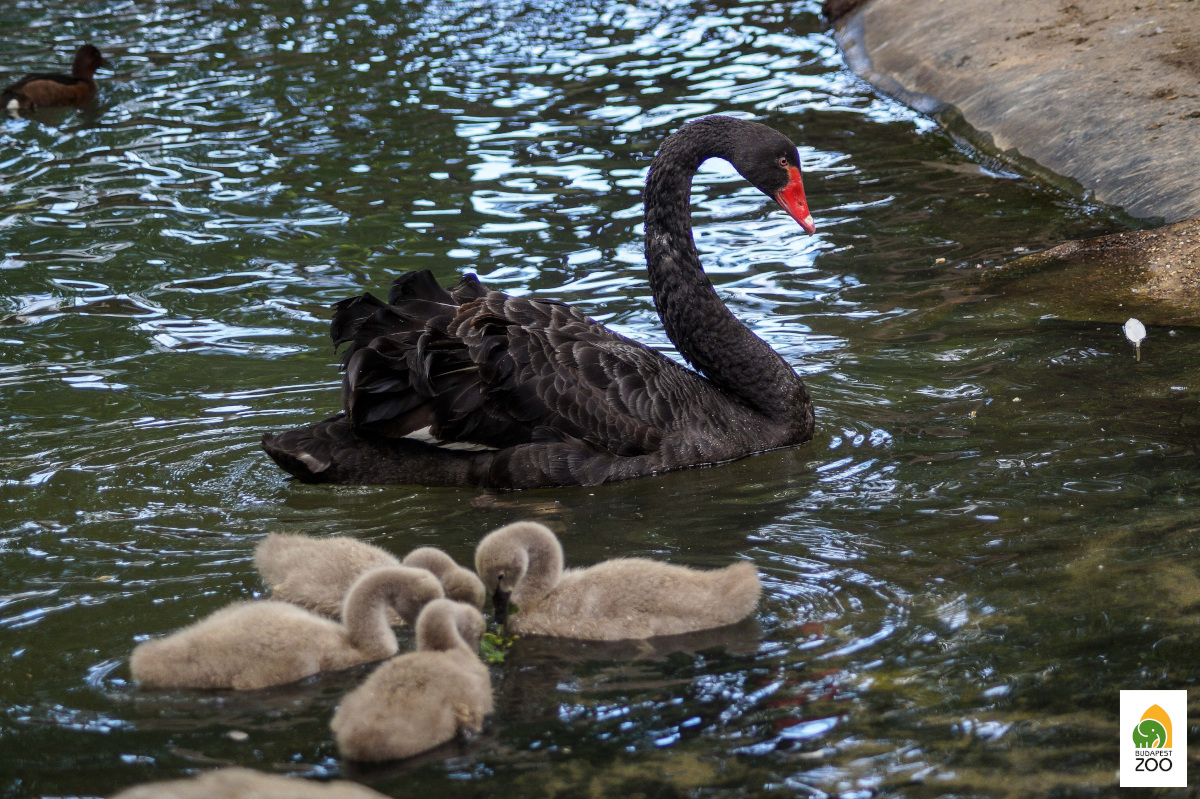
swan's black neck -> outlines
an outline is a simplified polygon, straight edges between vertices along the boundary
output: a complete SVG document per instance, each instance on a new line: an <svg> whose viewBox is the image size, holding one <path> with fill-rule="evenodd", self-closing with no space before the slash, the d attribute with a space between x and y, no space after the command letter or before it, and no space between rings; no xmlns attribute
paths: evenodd
<svg viewBox="0 0 1200 799"><path fill-rule="evenodd" d="M721 390L775 419L798 418L809 412L809 400L803 383L784 359L736 318L720 299L702 268L692 234L690 219L690 191L692 179L702 162L713 156L733 161L742 137L753 133L754 126L729 117L708 117L686 125L665 140L650 168L644 197L645 247L651 289L666 332L681 354Z"/></svg>

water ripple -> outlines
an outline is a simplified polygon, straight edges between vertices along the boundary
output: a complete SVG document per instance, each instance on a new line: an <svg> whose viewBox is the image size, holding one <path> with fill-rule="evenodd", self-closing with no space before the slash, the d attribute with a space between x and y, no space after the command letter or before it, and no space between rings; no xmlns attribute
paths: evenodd
<svg viewBox="0 0 1200 799"><path fill-rule="evenodd" d="M0 481L8 512L0 520L0 601L6 637L0 734L27 770L43 793L113 792L148 774L180 775L190 762L257 764L330 776L340 772L327 718L360 671L241 697L140 692L126 680L131 645L263 590L249 559L265 531L357 535L398 551L436 543L465 561L485 530L516 518L544 518L564 535L572 565L637 554L711 566L753 557L763 577L764 598L755 619L718 635L622 650L522 640L496 678L498 715L479 743L376 785L389 792L458 790L467 778L491 793L776 791L847 795L907 791L922 781L971 794L999 764L1024 775L1029 755L1069 757L1082 786L1112 782L1102 750L1071 750L1111 715L1111 695L1092 697L1101 674L1141 674L1140 652L1155 652L1156 674L1184 668L1196 577L1182 567L1196 537L1186 514L1197 485L1194 408L1196 335L1185 331L1135 367L1112 334L962 299L961 270L1115 225L1107 215L980 164L927 120L873 92L844 69L815 3L557 0L208 4L107 0L68 8L33 0L12 6L0 52L13 75L62 64L86 32L112 60L95 106L0 122L0 400ZM427 267L444 283L467 271L512 294L564 298L621 332L678 359L653 310L642 252L641 186L659 141L682 122L711 111L764 120L797 140L819 234L809 237L725 163L708 162L693 185L694 239L719 295L806 378L817 408L817 438L806 447L620 486L496 497L414 487L332 489L288 484L259 451L260 436L337 411L340 385L328 336L329 304ZM1052 706L1066 696L1083 698L1047 722L1047 739L1031 742L1021 706ZM1095 574L1108 574L1119 595L1097 596ZM248 732L252 750L225 737L230 728Z"/></svg>

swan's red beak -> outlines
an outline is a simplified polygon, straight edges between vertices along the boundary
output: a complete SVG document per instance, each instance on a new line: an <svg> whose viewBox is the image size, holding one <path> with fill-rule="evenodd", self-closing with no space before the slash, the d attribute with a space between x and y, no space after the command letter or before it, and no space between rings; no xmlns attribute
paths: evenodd
<svg viewBox="0 0 1200 799"><path fill-rule="evenodd" d="M797 167L792 166L788 168L790 182L773 197L805 231L810 235L815 233L815 223L808 208L800 173Z"/></svg>

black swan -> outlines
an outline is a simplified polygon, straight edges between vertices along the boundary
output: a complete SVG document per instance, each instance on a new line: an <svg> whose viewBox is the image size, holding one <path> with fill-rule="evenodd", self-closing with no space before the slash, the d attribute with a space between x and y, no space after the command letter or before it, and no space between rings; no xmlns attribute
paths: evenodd
<svg viewBox="0 0 1200 799"><path fill-rule="evenodd" d="M38 107L55 106L82 106L90 102L96 94L96 86L93 77L97 69L107 65L99 50L91 44L86 44L78 48L73 63L72 74L50 73L31 74L4 89L0 96L0 104L10 111L34 110Z"/></svg>
<svg viewBox="0 0 1200 799"><path fill-rule="evenodd" d="M810 440L814 427L813 409L804 383L786 361L730 313L703 272L691 233L689 195L693 175L707 157L725 158L755 187L778 202L810 235L816 230L803 191L797 148L785 136L760 123L713 115L683 126L664 141L650 168L644 193L645 249L651 289L667 335L699 375L646 346L614 333L563 302L515 297L489 290L470 274L448 291L426 270L397 278L385 303L368 294L336 303L331 332L335 345L344 345L343 412L318 424L263 438L263 448L279 465L302 481L317 483L404 483L476 486L497 490L603 483L726 461Z"/></svg>

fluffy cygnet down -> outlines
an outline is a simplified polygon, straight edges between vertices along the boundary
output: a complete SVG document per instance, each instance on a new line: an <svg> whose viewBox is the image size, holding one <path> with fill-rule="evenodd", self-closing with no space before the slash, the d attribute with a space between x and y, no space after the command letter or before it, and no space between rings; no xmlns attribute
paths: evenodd
<svg viewBox="0 0 1200 799"><path fill-rule="evenodd" d="M356 783L340 780L329 782L320 782L298 778L266 774L239 767L230 767L200 774L191 778L148 783L128 788L113 796L112 799L370 799L384 799L384 795Z"/></svg>
<svg viewBox="0 0 1200 799"><path fill-rule="evenodd" d="M484 717L492 712L493 703L489 672L476 653L486 624L478 609L446 599L430 602L417 619L416 632L418 651L389 660L381 666L361 685L342 700L330 724L343 757L350 760L374 762L406 758L449 742L461 733L474 734L481 730Z"/></svg>
<svg viewBox="0 0 1200 799"><path fill-rule="evenodd" d="M700 570L639 558L622 558L605 561L590 567L563 571L563 550L556 536L545 526L531 522L517 522L490 532L478 545L475 558L476 570L493 598L497 620L514 633L592 640L639 639L692 632L734 624L755 611L761 588L754 563L741 562L716 570ZM518 607L512 618L506 617L510 598Z"/></svg>
<svg viewBox="0 0 1200 799"><path fill-rule="evenodd" d="M402 566L400 560L380 547L345 536L314 538L302 535L274 534L264 537L255 550L254 563L275 600L288 602L331 617L338 617L347 592L352 584L364 573L374 568Z"/></svg>
<svg viewBox="0 0 1200 799"><path fill-rule="evenodd" d="M415 549L401 561L380 547L345 536L314 538L302 535L270 534L256 548L254 563L275 599L286 601L328 616L337 617L347 591L358 577L372 568L403 565L429 570L441 581L446 597L482 608L485 600L482 584L474 573L457 565L449 555L433 546ZM393 624L402 621L393 613L390 618Z"/></svg>
<svg viewBox="0 0 1200 799"><path fill-rule="evenodd" d="M292 682L323 671L338 670L389 657L397 652L398 645L385 611L390 607L411 623L427 602L444 596L440 583L429 571L404 567L386 567L369 571L353 584L344 604L341 624L288 603L271 600L235 603L169 636L140 644L133 652L130 666L135 681L147 688L189 688L249 690Z"/></svg>
<svg viewBox="0 0 1200 799"><path fill-rule="evenodd" d="M441 581L447 599L468 604L478 609L482 609L487 596L482 582L474 572L460 566L445 552L435 547L428 546L415 549L405 556L403 564L410 567L423 568L431 572Z"/></svg>

